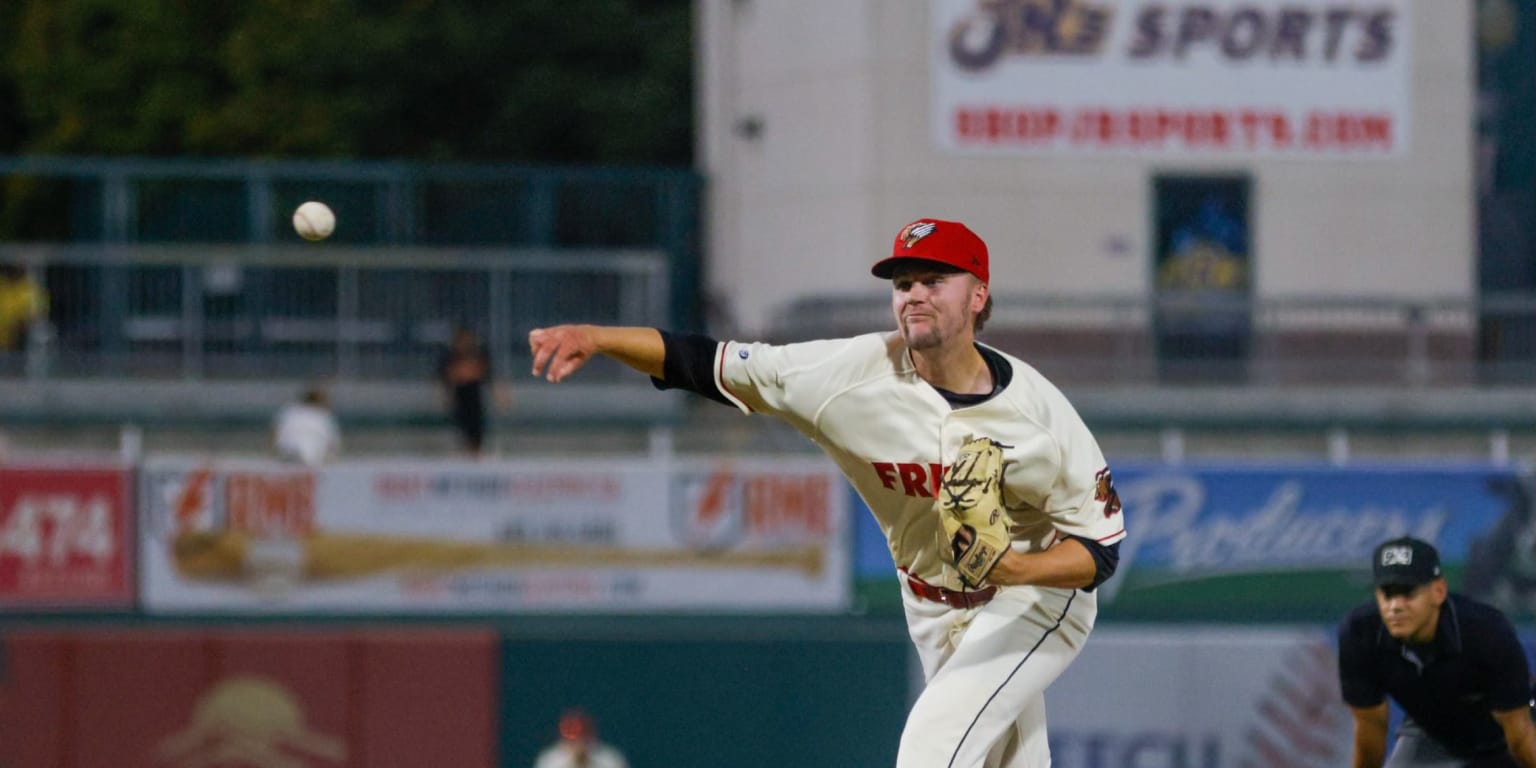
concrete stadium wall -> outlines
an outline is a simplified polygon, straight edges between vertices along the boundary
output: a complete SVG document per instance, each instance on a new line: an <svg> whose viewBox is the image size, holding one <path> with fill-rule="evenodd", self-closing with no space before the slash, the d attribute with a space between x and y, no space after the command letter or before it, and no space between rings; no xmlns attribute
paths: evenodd
<svg viewBox="0 0 1536 768"><path fill-rule="evenodd" d="M1412 2L1407 20L1410 92L1406 97L1406 150L1389 158L1337 161L1230 153L1221 157L1156 156L964 155L941 151L934 140L931 59L937 55L930 4L861 0L697 0L699 153L708 180L706 281L722 313L748 334L761 332L785 301L811 292L881 292L866 270L904 223L921 216L964 219L987 240L993 251L994 291L1077 295L1146 292L1152 284L1152 178L1159 173L1249 173L1252 177L1253 266L1257 296L1307 294L1406 297L1467 297L1474 291L1473 174L1473 4ZM1171 14L1186 6L1223 7L1221 1L1166 4Z"/></svg>

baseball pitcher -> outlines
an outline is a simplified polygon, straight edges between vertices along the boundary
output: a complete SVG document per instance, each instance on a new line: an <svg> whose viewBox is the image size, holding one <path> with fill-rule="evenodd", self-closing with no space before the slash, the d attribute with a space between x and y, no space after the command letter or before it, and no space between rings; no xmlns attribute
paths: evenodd
<svg viewBox="0 0 1536 768"><path fill-rule="evenodd" d="M906 720L897 768L1049 766L1043 692L1077 656L1096 620L1096 587L1114 572L1125 527L1111 475L1096 441L1065 397L1025 362L975 341L991 310L987 245L962 223L922 218L899 231L890 256L873 265L873 275L889 281L897 331L786 345L728 342L649 329L567 325L531 331L534 375L561 382L596 354L607 355L651 376L659 388L682 388L749 413L766 413L788 422L826 451L865 501L888 539L909 628L928 682Z"/></svg>

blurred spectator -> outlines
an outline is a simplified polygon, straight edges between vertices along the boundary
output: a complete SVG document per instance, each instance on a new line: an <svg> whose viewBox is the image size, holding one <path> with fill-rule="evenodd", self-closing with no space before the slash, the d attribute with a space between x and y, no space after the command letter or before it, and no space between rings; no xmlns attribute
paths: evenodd
<svg viewBox="0 0 1536 768"><path fill-rule="evenodd" d="M449 415L459 434L463 448L472 455L478 456L482 451L487 430L486 397L488 391L494 392L499 406L506 407L510 401L509 393L494 388L490 355L478 335L471 329L460 327L455 331L451 344L440 359L438 375L443 391Z"/></svg>
<svg viewBox="0 0 1536 768"><path fill-rule="evenodd" d="M313 467L334 459L340 451L340 432L338 423L331 409L328 392L323 387L316 385L306 390L300 401L284 405L278 412L274 420L274 448L281 457Z"/></svg>
<svg viewBox="0 0 1536 768"><path fill-rule="evenodd" d="M540 753L533 768L629 768L626 759L616 748L597 740L596 726L591 716L580 708L567 710L562 716L559 723L560 740Z"/></svg>
<svg viewBox="0 0 1536 768"><path fill-rule="evenodd" d="M0 352L20 351L26 347L29 332L35 324L46 318L48 307L48 299L46 293L27 273L19 264L0 264Z"/></svg>

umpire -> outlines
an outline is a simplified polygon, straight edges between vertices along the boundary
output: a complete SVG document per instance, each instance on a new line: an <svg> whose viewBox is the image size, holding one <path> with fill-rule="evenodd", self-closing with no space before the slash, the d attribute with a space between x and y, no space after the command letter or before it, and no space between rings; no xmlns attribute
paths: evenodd
<svg viewBox="0 0 1536 768"><path fill-rule="evenodd" d="M1355 608L1339 626L1339 670L1342 694L1354 715L1353 768L1381 768L1387 755L1388 696L1406 713L1386 768L1536 768L1536 731L1530 715L1531 693L1527 659L1510 622L1496 608L1449 591L1435 548L1422 540L1406 537L1382 542L1373 553L1375 601Z"/></svg>

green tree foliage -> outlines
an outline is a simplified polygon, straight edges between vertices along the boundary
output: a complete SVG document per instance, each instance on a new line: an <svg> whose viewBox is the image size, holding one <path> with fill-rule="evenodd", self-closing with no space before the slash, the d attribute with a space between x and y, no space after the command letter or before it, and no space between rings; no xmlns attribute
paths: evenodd
<svg viewBox="0 0 1536 768"><path fill-rule="evenodd" d="M687 164L691 156L691 48L689 0L34 0L3 0L0 11L0 153L107 155L380 158L556 164Z"/></svg>

